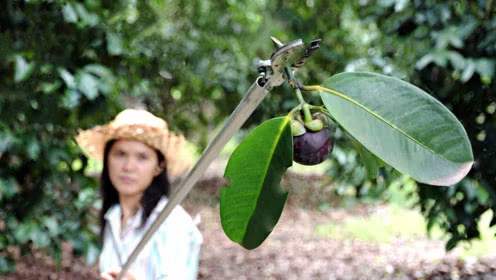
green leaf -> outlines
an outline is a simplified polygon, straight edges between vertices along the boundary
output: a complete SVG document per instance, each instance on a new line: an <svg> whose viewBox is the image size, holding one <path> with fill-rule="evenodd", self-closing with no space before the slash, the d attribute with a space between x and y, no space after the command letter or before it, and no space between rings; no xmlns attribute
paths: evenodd
<svg viewBox="0 0 496 280"><path fill-rule="evenodd" d="M77 22L78 18L77 14L72 4L68 3L69 4L65 4L62 10L64 18L65 21L68 22L72 23Z"/></svg>
<svg viewBox="0 0 496 280"><path fill-rule="evenodd" d="M476 66L473 60L472 59L468 59L464 70L462 73L460 80L465 83L466 82L472 77L476 69Z"/></svg>
<svg viewBox="0 0 496 280"><path fill-rule="evenodd" d="M1 257L0 255L0 274L8 273L10 272L14 272L15 270L15 262L9 259L8 258L8 257L2 255Z"/></svg>
<svg viewBox="0 0 496 280"><path fill-rule="evenodd" d="M74 77L70 72L63 68L59 68L58 71L60 76L64 81L67 87L70 88L75 88L76 85Z"/></svg>
<svg viewBox="0 0 496 280"><path fill-rule="evenodd" d="M49 237L47 232L43 231L38 227L36 227L31 234L30 239L31 240L33 241L33 244L39 248L47 247L50 243L50 237Z"/></svg>
<svg viewBox="0 0 496 280"><path fill-rule="evenodd" d="M326 87L333 89L336 93L321 92L321 97L325 105L336 121L368 150L399 171L409 175L419 182L434 185L451 185L460 181L469 171L473 163L473 156L471 146L464 128L452 113L438 101L420 89L408 83L392 77L370 73L341 73L330 78L324 82Z"/></svg>
<svg viewBox="0 0 496 280"><path fill-rule="evenodd" d="M15 59L15 68L14 81L16 82L20 82L26 80L30 76L33 71L34 67L34 63L28 63L22 56L18 55Z"/></svg>
<svg viewBox="0 0 496 280"><path fill-rule="evenodd" d="M0 201L4 198L9 199L13 197L20 191L20 188L16 181L16 180L11 177L6 179L0 178Z"/></svg>
<svg viewBox="0 0 496 280"><path fill-rule="evenodd" d="M113 76L112 75L112 73L109 68L106 67L100 64L89 64L84 67L84 70L101 78L105 78Z"/></svg>
<svg viewBox="0 0 496 280"><path fill-rule="evenodd" d="M84 67L85 71L92 74L98 78L98 90L103 94L105 94L111 92L115 81L114 77L109 69L109 68L99 64L89 64Z"/></svg>
<svg viewBox="0 0 496 280"><path fill-rule="evenodd" d="M77 85L79 90L90 100L92 100L96 98L98 94L98 81L96 77L84 71L81 71L77 74L76 79Z"/></svg>
<svg viewBox="0 0 496 280"><path fill-rule="evenodd" d="M458 243L460 240L461 239L457 236L454 236L450 238L445 245L445 249L446 251L450 251L455 248Z"/></svg>
<svg viewBox="0 0 496 280"><path fill-rule="evenodd" d="M26 151L29 158L34 160L38 159L39 154L40 156L41 149L40 145L38 141L35 137L29 137L26 142Z"/></svg>
<svg viewBox="0 0 496 280"><path fill-rule="evenodd" d="M52 93L58 89L59 89L62 84L59 80L52 82L41 82L38 89L47 94Z"/></svg>
<svg viewBox="0 0 496 280"><path fill-rule="evenodd" d="M44 217L42 221L43 221L43 223L48 230L51 236L55 236L59 234L60 230L58 229L60 228L58 223L55 217L49 216L48 217Z"/></svg>
<svg viewBox="0 0 496 280"><path fill-rule="evenodd" d="M79 105L80 101L80 93L76 90L70 89L66 89L64 95L61 100L62 106L69 109L72 109Z"/></svg>
<svg viewBox="0 0 496 280"><path fill-rule="evenodd" d="M123 53L123 45L121 37L117 34L108 32L110 33L107 33L107 50L110 55L119 55Z"/></svg>
<svg viewBox="0 0 496 280"><path fill-rule="evenodd" d="M448 61L448 52L443 50L436 50L434 51L429 53L420 59L416 64L416 68L421 70L431 63L433 63L437 65L445 68Z"/></svg>
<svg viewBox="0 0 496 280"><path fill-rule="evenodd" d="M16 240L19 244L24 244L31 239L31 238L36 230L36 225L31 221L27 222L25 222L16 227L14 231L14 236Z"/></svg>
<svg viewBox="0 0 496 280"><path fill-rule="evenodd" d="M496 225L496 208L495 206L492 210L492 216L491 220L489 224L489 227L492 227Z"/></svg>
<svg viewBox="0 0 496 280"><path fill-rule="evenodd" d="M83 25L93 26L97 25L99 21L99 17L95 14L88 11L83 4L79 3L75 3L74 6L76 12L80 20Z"/></svg>
<svg viewBox="0 0 496 280"><path fill-rule="evenodd" d="M459 70L463 70L466 64L465 59L461 54L455 51L447 51L447 55L451 64L452 64L454 68Z"/></svg>
<svg viewBox="0 0 496 280"><path fill-rule="evenodd" d="M482 58L475 61L475 68L476 72L478 72L482 78L485 78L491 80L494 74L496 64L495 60L487 59Z"/></svg>
<svg viewBox="0 0 496 280"><path fill-rule="evenodd" d="M14 144L15 140L16 140L14 135L7 126L2 123L0 123L0 159L2 155L5 151L6 151Z"/></svg>
<svg viewBox="0 0 496 280"><path fill-rule="evenodd" d="M279 117L264 122L253 130L235 150L230 158L224 175L230 182L229 187L221 189L220 204L220 211L222 226L226 234L230 239L248 249L256 248L265 240L276 224L280 216L288 194L280 188L281 177L288 167L292 166L292 138L289 117Z"/></svg>

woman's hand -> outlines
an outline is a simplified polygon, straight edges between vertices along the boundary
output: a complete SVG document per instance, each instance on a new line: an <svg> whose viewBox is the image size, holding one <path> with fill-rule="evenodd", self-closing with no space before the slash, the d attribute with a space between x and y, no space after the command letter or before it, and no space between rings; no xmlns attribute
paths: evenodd
<svg viewBox="0 0 496 280"><path fill-rule="evenodd" d="M121 269L122 268L115 268L108 271L107 272L101 273L100 278L102 280L113 280L117 279L117 275L120 273ZM120 279L124 280L137 280L131 273L127 272L126 272L125 276Z"/></svg>

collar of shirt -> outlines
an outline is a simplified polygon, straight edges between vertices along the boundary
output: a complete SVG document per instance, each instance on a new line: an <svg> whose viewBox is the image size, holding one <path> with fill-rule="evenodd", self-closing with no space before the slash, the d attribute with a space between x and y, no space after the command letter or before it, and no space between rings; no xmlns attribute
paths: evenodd
<svg viewBox="0 0 496 280"><path fill-rule="evenodd" d="M110 227L112 234L116 240L122 239L126 234L133 230L137 229L141 226L141 222L143 210L141 205L135 215L130 218L127 222L125 233L120 231L122 226L121 221L122 210L119 204L115 204L110 207L106 214L104 216L105 221ZM147 220L147 224L155 220L156 217L165 206L168 200L164 195L159 201L156 206L152 211L148 219ZM146 224L145 228L149 226Z"/></svg>

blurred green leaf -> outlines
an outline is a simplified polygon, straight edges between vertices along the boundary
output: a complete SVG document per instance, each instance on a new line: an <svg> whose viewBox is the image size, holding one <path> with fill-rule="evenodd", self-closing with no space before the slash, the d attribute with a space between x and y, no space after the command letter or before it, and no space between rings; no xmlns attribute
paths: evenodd
<svg viewBox="0 0 496 280"><path fill-rule="evenodd" d="M5 126L3 126L0 122L0 159L2 154L3 153L8 150L13 143L14 143L15 139L11 131Z"/></svg>
<svg viewBox="0 0 496 280"><path fill-rule="evenodd" d="M98 95L98 82L96 77L86 72L82 71L79 71L76 76L76 80L77 88L90 100L91 100L95 99Z"/></svg>
<svg viewBox="0 0 496 280"><path fill-rule="evenodd" d="M458 237L453 237L451 238L447 241L447 242L445 246L446 251L450 251L450 250L454 249L458 242L460 241Z"/></svg>
<svg viewBox="0 0 496 280"><path fill-rule="evenodd" d="M32 73L34 69L34 62L28 63L25 59L25 58L19 55L18 54L15 58L15 73L14 78L15 82L21 82L29 78Z"/></svg>
<svg viewBox="0 0 496 280"><path fill-rule="evenodd" d="M448 59L448 52L447 52L443 50L437 50L432 52L431 52L422 57L416 64L416 68L418 69L422 69L424 68L431 63L435 63L437 65L444 67L447 65Z"/></svg>
<svg viewBox="0 0 496 280"><path fill-rule="evenodd" d="M448 51L448 56L451 63L455 69L463 70L466 64L465 59L462 55L457 52L453 51Z"/></svg>
<svg viewBox="0 0 496 280"><path fill-rule="evenodd" d="M16 240L19 244L24 244L28 242L35 233L36 231L36 226L33 222L32 219L31 221L22 223L16 228L14 232L14 236Z"/></svg>
<svg viewBox="0 0 496 280"><path fill-rule="evenodd" d="M20 191L20 189L16 181L12 178L4 179L5 178L0 178L0 200L1 202L4 198L6 199L10 199Z"/></svg>
<svg viewBox="0 0 496 280"><path fill-rule="evenodd" d="M461 36L463 34L457 34L456 30L458 29L453 27L452 28L448 28L439 32L433 32L433 34L436 39L436 48L439 49L445 49L450 45L456 48L462 48L463 46L463 42Z"/></svg>
<svg viewBox="0 0 496 280"><path fill-rule="evenodd" d="M99 19L97 15L88 11L84 5L85 4L79 3L73 3L73 5L78 16L83 25L94 26L99 23Z"/></svg>
<svg viewBox="0 0 496 280"><path fill-rule="evenodd" d="M27 142L27 149L28 157L33 160L34 160L38 159L39 153L40 155L41 149L40 144L39 144L37 139L33 138L30 138Z"/></svg>
<svg viewBox="0 0 496 280"><path fill-rule="evenodd" d="M492 59L479 59L475 61L475 70L479 73L482 78L486 78L487 79L492 80L496 67L496 60Z"/></svg>
<svg viewBox="0 0 496 280"><path fill-rule="evenodd" d="M0 255L0 274L8 273L11 272L15 271L15 264L14 262L10 260L5 256Z"/></svg>
<svg viewBox="0 0 496 280"><path fill-rule="evenodd" d="M61 101L63 107L67 108L68 109L72 109L79 105L80 99L80 93L76 90L70 89L66 89L65 93Z"/></svg>
<svg viewBox="0 0 496 280"><path fill-rule="evenodd" d="M52 82L42 82L40 85L40 89L45 93L52 93L60 88L61 84L62 85L60 81L56 81Z"/></svg>
<svg viewBox="0 0 496 280"><path fill-rule="evenodd" d="M87 207L92 204L90 203L96 199L94 190L89 188L86 188L79 192L77 199L75 202L75 206L79 209L87 208Z"/></svg>
<svg viewBox="0 0 496 280"><path fill-rule="evenodd" d="M32 231L31 234L30 238L33 242L34 245L39 248L43 248L47 247L50 243L50 237L49 237L47 232L40 230L40 228L36 228L38 229Z"/></svg>
<svg viewBox="0 0 496 280"><path fill-rule="evenodd" d="M119 35L115 33L107 33L107 51L112 55L121 55L123 52L123 44L121 39Z"/></svg>
<svg viewBox="0 0 496 280"><path fill-rule="evenodd" d="M55 236L59 234L59 232L60 232L58 223L55 217L51 216L47 217L44 217L43 220L43 224L48 230L51 236Z"/></svg>
<svg viewBox="0 0 496 280"><path fill-rule="evenodd" d="M474 61L472 59L468 59L467 61L466 59L466 64L461 76L460 80L463 82L467 82L473 75L475 71L476 70Z"/></svg>
<svg viewBox="0 0 496 280"><path fill-rule="evenodd" d="M70 3L68 3L64 5L62 10L64 17L65 21L68 22L73 23L77 22L78 18L77 14L72 4Z"/></svg>
<svg viewBox="0 0 496 280"><path fill-rule="evenodd" d="M76 87L76 83L74 77L70 72L63 68L59 68L58 71L60 76L64 81L67 87L70 88L74 88Z"/></svg>

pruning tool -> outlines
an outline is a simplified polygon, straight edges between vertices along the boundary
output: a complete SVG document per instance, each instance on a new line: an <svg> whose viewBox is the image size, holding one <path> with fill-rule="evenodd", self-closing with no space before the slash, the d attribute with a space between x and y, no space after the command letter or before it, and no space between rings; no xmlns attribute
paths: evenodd
<svg viewBox="0 0 496 280"><path fill-rule="evenodd" d="M303 66L307 60L320 46L320 39L313 40L309 44L305 45L301 39L294 40L285 44L273 37L270 37L276 49L268 60L259 60L257 64L259 75L247 91L238 105L232 113L222 129L209 144L193 168L178 183L177 191L172 194L167 203L156 219L150 226L138 244L128 257L117 278L119 280L123 277L144 247L175 207L185 198L203 174L210 164L218 155L224 146L241 127L265 97L269 91L276 87L281 85L286 81L294 88L301 88L301 86L294 78L294 72Z"/></svg>

